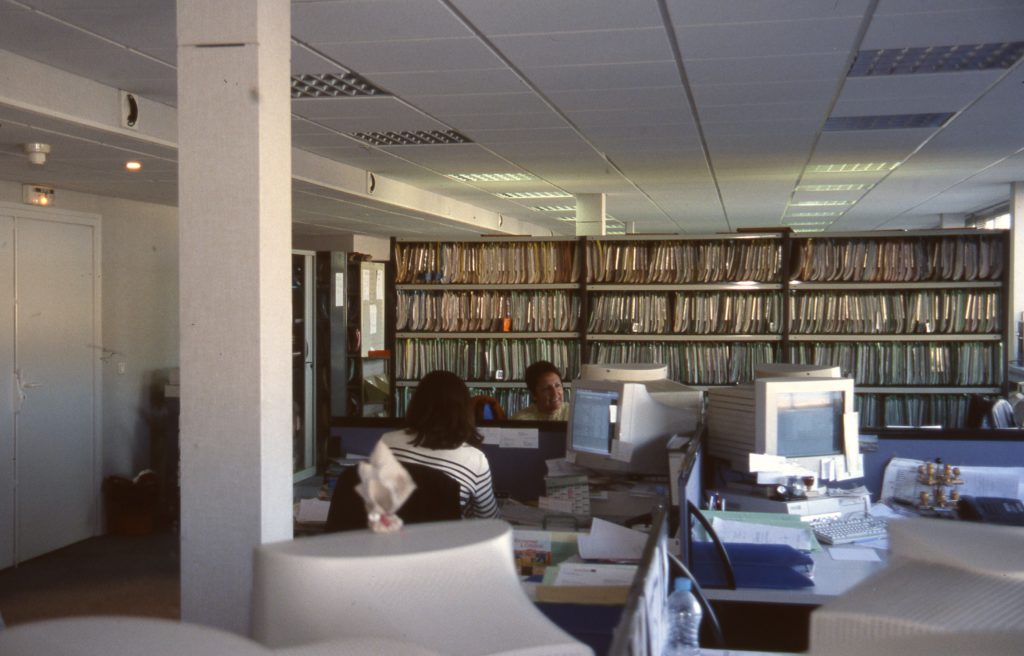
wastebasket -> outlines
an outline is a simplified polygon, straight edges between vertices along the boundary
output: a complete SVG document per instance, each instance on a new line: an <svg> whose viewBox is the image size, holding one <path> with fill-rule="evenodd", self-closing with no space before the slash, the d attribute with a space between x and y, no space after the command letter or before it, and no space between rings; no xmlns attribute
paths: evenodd
<svg viewBox="0 0 1024 656"><path fill-rule="evenodd" d="M133 479L120 476L109 476L104 480L103 489L106 505L107 533L113 535L146 535L152 533L157 525L159 488L157 477L153 472L146 470Z"/></svg>

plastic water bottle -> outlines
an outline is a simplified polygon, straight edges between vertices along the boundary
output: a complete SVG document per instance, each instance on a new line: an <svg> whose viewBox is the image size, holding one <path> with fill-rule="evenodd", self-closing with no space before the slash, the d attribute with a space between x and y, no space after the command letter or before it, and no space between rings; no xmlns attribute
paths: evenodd
<svg viewBox="0 0 1024 656"><path fill-rule="evenodd" d="M684 577L674 579L674 588L667 601L667 638L663 654L667 656L694 656L700 654L699 643L699 631L702 618L702 607L691 591L691 581Z"/></svg>

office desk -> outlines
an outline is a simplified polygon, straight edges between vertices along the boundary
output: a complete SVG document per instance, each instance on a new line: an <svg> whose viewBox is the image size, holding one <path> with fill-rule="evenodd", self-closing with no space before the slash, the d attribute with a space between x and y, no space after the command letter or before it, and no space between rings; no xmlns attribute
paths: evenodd
<svg viewBox="0 0 1024 656"><path fill-rule="evenodd" d="M841 594L870 576L884 569L886 553L880 550L873 550L882 558L882 562L862 561L842 561L833 559L829 552L830 547L825 546L822 550L811 554L815 562L814 569L814 586L810 588L787 590L779 590L755 588L741 588L734 590L704 588L705 593L709 600L718 601L731 601L764 604L820 605ZM867 549L869 547L852 547L842 546L841 548Z"/></svg>
<svg viewBox="0 0 1024 656"><path fill-rule="evenodd" d="M808 649L810 613L820 605L842 594L860 582L884 569L887 553L875 550L882 558L881 562L833 560L828 547L824 547L822 551L811 554L815 561L814 587L794 590L777 590L753 588L742 588L734 590L718 589L703 589L717 614L729 649L760 650L791 652L802 652ZM848 547L866 549L870 547Z"/></svg>

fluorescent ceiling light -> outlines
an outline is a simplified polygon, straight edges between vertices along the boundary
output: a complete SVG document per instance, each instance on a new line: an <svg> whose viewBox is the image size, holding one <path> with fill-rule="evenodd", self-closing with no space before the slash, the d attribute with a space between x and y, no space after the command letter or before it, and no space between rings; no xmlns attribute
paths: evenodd
<svg viewBox="0 0 1024 656"><path fill-rule="evenodd" d="M803 192L829 192L858 191L865 190L870 188L874 185L868 184L825 184L815 185L800 185L796 187L796 191Z"/></svg>
<svg viewBox="0 0 1024 656"><path fill-rule="evenodd" d="M831 206L843 206L852 205L855 201L847 200L819 200L815 201L802 201L790 203L790 206L795 207Z"/></svg>
<svg viewBox="0 0 1024 656"><path fill-rule="evenodd" d="M524 173L456 173L445 176L456 181L467 182L521 182L535 180L532 175Z"/></svg>
<svg viewBox="0 0 1024 656"><path fill-rule="evenodd" d="M954 112L938 113L900 114L839 117L831 117L826 120L823 130L827 132L877 130L892 129L914 129L927 128L932 129L942 127L954 116Z"/></svg>
<svg viewBox="0 0 1024 656"><path fill-rule="evenodd" d="M535 206L531 208L535 211L550 212L561 212L574 211L576 208L572 205L543 205L541 206Z"/></svg>
<svg viewBox="0 0 1024 656"><path fill-rule="evenodd" d="M812 165L806 168L808 172L817 173L848 173L871 172L885 172L895 169L899 164L898 162L892 163L887 162L875 163L850 163L830 164Z"/></svg>
<svg viewBox="0 0 1024 656"><path fill-rule="evenodd" d="M800 233L823 232L825 228L821 227L812 227L796 226L792 226L793 232Z"/></svg>
<svg viewBox="0 0 1024 656"><path fill-rule="evenodd" d="M859 51L848 73L849 77L889 75L964 72L997 69L1007 69L1014 65L1024 52L1024 41L1012 42L882 49Z"/></svg>
<svg viewBox="0 0 1024 656"><path fill-rule="evenodd" d="M387 92L377 87L361 76L352 72L343 73L309 74L294 75L291 79L291 95L292 99L305 98L340 98L366 96L389 96Z"/></svg>
<svg viewBox="0 0 1024 656"><path fill-rule="evenodd" d="M807 221L803 220L797 221L792 221L786 220L785 223L791 227L800 226L824 226L831 225L832 221Z"/></svg>
<svg viewBox="0 0 1024 656"><path fill-rule="evenodd" d="M398 131L376 132L356 132L349 135L376 146L397 146L438 145L473 143L469 138L454 130L447 130L443 131Z"/></svg>
<svg viewBox="0 0 1024 656"><path fill-rule="evenodd" d="M527 199L550 198L571 198L573 195L565 192L551 191L546 191L542 192L509 192L495 193L494 195L500 198L511 199Z"/></svg>
<svg viewBox="0 0 1024 656"><path fill-rule="evenodd" d="M789 215L791 217L804 217L808 218L819 217L840 216L843 212L835 211L803 211L799 212L794 212Z"/></svg>

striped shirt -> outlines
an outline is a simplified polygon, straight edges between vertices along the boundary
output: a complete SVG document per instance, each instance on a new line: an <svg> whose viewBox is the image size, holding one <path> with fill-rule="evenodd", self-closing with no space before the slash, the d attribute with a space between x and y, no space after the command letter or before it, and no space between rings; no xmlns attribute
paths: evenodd
<svg viewBox="0 0 1024 656"><path fill-rule="evenodd" d="M491 474L487 458L481 450L465 444L455 449L432 449L410 444L416 437L401 430L386 433L380 438L392 451L397 460L408 463L424 465L440 471L457 481L460 487L460 504L464 518L499 518L498 508L493 492Z"/></svg>

